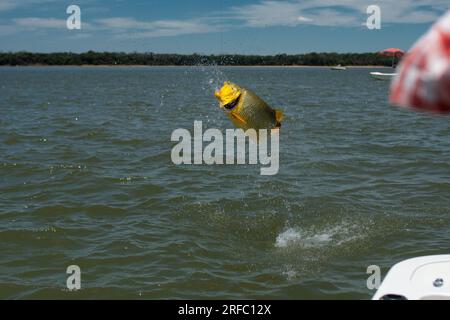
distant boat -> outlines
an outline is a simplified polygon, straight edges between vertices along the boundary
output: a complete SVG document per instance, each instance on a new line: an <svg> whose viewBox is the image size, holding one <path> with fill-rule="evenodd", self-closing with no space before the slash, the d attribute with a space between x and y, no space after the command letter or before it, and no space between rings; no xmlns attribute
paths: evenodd
<svg viewBox="0 0 450 320"><path fill-rule="evenodd" d="M378 80L390 80L398 74L396 73L388 73L374 72L370 72L370 75L374 78Z"/></svg>
<svg viewBox="0 0 450 320"><path fill-rule="evenodd" d="M347 70L347 68L343 66L342 67L339 63L339 65L332 67L331 66L331 70L343 71Z"/></svg>

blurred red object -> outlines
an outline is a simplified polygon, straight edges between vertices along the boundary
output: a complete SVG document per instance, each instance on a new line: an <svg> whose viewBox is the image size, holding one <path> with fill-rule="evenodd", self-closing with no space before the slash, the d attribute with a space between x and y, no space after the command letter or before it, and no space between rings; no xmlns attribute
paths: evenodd
<svg viewBox="0 0 450 320"><path fill-rule="evenodd" d="M391 86L390 102L394 105L421 109L421 110L445 113L450 113L450 10L446 15L439 20L413 47L404 58L398 68L398 74L394 79Z"/></svg>

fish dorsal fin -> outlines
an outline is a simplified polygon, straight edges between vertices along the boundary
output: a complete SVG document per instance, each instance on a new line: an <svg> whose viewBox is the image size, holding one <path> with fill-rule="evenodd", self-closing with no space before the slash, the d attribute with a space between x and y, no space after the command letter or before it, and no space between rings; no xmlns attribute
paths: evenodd
<svg viewBox="0 0 450 320"><path fill-rule="evenodd" d="M283 111L277 109L276 111L275 109L275 117L277 122L279 123L283 120L284 116L284 115Z"/></svg>

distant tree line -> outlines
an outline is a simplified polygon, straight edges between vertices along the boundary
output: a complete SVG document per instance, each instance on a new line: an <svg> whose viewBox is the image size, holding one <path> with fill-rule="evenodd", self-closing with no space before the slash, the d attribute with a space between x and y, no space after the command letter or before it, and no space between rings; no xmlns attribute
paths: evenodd
<svg viewBox="0 0 450 320"><path fill-rule="evenodd" d="M190 54L188 55L176 54L106 52L99 52L90 51L83 53L73 53L69 52L49 53L14 52L0 52L0 65L7 66L53 65L135 65L158 66L188 66L213 64L222 65L249 66L331 66L340 64L347 66L363 66L367 65L382 66L390 66L392 63L392 58L383 56L377 53L317 53L295 54L289 55L285 54L271 55L236 55L232 54L220 55L210 55Z"/></svg>

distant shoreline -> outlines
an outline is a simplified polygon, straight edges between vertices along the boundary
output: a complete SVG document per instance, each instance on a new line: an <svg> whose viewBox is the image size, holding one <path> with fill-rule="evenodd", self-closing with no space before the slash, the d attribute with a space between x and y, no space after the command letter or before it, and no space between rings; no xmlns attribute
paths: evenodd
<svg viewBox="0 0 450 320"><path fill-rule="evenodd" d="M335 53L331 52L319 53L315 52L302 54L250 55L226 54L219 55L181 54L159 54L150 52L146 53L100 52L89 51L82 53L63 52L47 53L19 52L0 52L0 66L90 66L105 66L109 67L116 66L138 67L153 66L205 66L268 67L330 67L339 65L351 67L373 68L375 66L392 66L393 59L375 52L363 53Z"/></svg>
<svg viewBox="0 0 450 320"><path fill-rule="evenodd" d="M244 68L315 68L330 69L334 66L299 65L288 65L284 66L280 65L219 65L215 66L209 65L148 65L111 65L113 64L105 65L49 65L38 64L34 65L0 65L0 68L20 68L43 67L49 67L53 68L64 67L92 68L158 68L165 67L169 68L188 67L192 68L201 67L211 67ZM382 68L392 68L387 66L374 65L360 66L353 66L343 66L350 69L359 69Z"/></svg>

